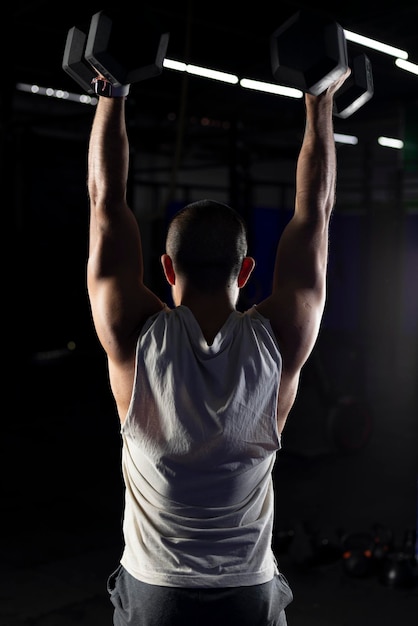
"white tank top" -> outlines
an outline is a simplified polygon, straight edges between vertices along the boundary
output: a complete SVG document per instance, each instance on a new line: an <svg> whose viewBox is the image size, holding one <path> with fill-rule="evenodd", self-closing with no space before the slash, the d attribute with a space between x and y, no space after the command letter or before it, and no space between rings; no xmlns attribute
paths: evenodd
<svg viewBox="0 0 418 626"><path fill-rule="evenodd" d="M254 585L269 581L278 570L271 545L274 509L272 472L280 440L277 428L276 411L281 369L281 356L269 322L254 307L245 313L233 311L209 347L196 320L188 307L180 306L171 310L167 308L149 319L138 340L134 389L127 417L122 428L122 468L126 488L123 528L125 544L121 563L133 577L150 584L180 587L224 587Z"/></svg>

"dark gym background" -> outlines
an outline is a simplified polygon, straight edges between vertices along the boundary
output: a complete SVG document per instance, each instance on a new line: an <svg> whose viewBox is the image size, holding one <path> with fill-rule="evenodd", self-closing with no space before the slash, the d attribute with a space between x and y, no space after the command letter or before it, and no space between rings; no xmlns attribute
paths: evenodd
<svg viewBox="0 0 418 626"><path fill-rule="evenodd" d="M105 582L121 552L120 523L123 497L119 469L118 421L108 389L105 362L92 328L85 288L88 210L85 180L87 141L95 107L26 92L25 84L82 93L80 88L60 67L67 33L73 25L88 26L92 14L110 6L88 1L78 5L15 1L3 28L12 41L3 58L1 89L4 343L6 347L3 421L1 429L2 482L0 620L1 626L111 626L112 615ZM296 597L288 612L289 626L412 626L417 623L418 605L416 561L418 369L418 77L395 67L392 57L367 49L373 71L375 96L349 119L335 119L335 131L359 137L357 146L337 144L338 170L337 201L330 236L329 295L320 338L303 372L299 396L285 431L275 473L277 504L275 550ZM253 281L242 296L241 307L257 301L268 291L274 246L292 210L295 162L303 130L303 101L253 92L165 69L161 76L133 85L127 108L131 148L130 200L142 227L148 283L169 299L158 263L166 221L176 207L201 196L229 202L243 213L251 227L251 252L258 262ZM258 2L251 6L190 2L142 2L139 10L124 2L115 3L141 39L144 10L162 32L170 31L167 57L272 82L269 43L270 33L300 8L312 8L330 15L345 28L409 51L409 60L418 64L418 14L416 2L381 2L374 6L355 0L344 5L327 2ZM404 139L403 151L377 145L378 135ZM124 43L131 63L141 63L131 35Z"/></svg>

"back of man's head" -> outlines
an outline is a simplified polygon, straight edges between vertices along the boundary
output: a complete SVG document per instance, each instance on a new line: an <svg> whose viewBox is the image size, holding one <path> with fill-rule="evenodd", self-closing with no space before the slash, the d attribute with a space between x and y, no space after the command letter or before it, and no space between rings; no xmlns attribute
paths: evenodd
<svg viewBox="0 0 418 626"><path fill-rule="evenodd" d="M247 253L247 244L246 227L242 218L237 212L227 205L216 201L205 199L187 205L175 214L169 226L166 242L166 252L172 258L176 272L186 278L191 286L200 291L215 291L225 287L238 276L242 261Z"/></svg>

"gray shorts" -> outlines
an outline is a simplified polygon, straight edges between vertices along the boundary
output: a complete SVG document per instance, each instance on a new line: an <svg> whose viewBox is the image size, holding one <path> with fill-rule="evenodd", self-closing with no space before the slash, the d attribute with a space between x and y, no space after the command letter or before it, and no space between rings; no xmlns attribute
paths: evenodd
<svg viewBox="0 0 418 626"><path fill-rule="evenodd" d="M186 588L168 587L146 584L133 577L120 565L108 580L107 586L114 609L113 626L287 626L285 608L293 599L293 595L286 579L282 574L278 574L269 582L253 586L225 588Z"/></svg>

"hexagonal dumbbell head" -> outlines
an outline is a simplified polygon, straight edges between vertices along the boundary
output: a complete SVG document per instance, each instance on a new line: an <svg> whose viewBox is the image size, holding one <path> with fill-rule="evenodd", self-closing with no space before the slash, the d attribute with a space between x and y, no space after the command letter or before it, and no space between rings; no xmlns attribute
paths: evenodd
<svg viewBox="0 0 418 626"><path fill-rule="evenodd" d="M333 114L337 117L345 119L351 115L373 97L374 89L371 63L366 54L359 54L350 61L351 73L348 78L338 90L334 97L333 110Z"/></svg>
<svg viewBox="0 0 418 626"><path fill-rule="evenodd" d="M95 93L90 82L97 76L97 73L91 65L85 60L85 47L87 39L87 34L77 26L73 26L68 32L64 52L62 64L64 71L70 75L82 88L86 93L91 94Z"/></svg>
<svg viewBox="0 0 418 626"><path fill-rule="evenodd" d="M114 85L126 85L148 79L161 73L169 39L169 33L161 33L153 22L149 20L147 15L132 15L128 12L118 12L101 11L93 15L86 44L85 56L86 60Z"/></svg>
<svg viewBox="0 0 418 626"><path fill-rule="evenodd" d="M271 35L270 44L272 70L275 80L280 84L293 87L315 95L322 93L329 85L343 75L348 66L346 41L343 29L337 22L310 11L300 10L292 16Z"/></svg>

